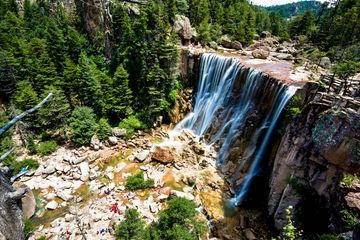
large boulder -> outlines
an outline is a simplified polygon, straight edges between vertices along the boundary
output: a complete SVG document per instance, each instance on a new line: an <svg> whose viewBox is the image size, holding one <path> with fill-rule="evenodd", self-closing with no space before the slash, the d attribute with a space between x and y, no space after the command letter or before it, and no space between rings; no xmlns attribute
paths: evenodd
<svg viewBox="0 0 360 240"><path fill-rule="evenodd" d="M90 145L94 150L99 150L100 141L97 136L98 135L95 135L91 138Z"/></svg>
<svg viewBox="0 0 360 240"><path fill-rule="evenodd" d="M156 147L155 150L152 155L152 160L153 160L166 164L171 163L175 161L175 158L171 151L167 149L159 147Z"/></svg>
<svg viewBox="0 0 360 240"><path fill-rule="evenodd" d="M231 48L237 50L242 50L242 44L238 41L233 41L231 44Z"/></svg>
<svg viewBox="0 0 360 240"><path fill-rule="evenodd" d="M252 52L252 56L255 58L260 59L267 59L269 57L270 53L270 52L263 49L256 49Z"/></svg>
<svg viewBox="0 0 360 240"><path fill-rule="evenodd" d="M270 32L266 31L264 31L260 33L260 37L263 38L267 38L272 36Z"/></svg>
<svg viewBox="0 0 360 240"><path fill-rule="evenodd" d="M36 206L36 201L33 193L31 189L25 186L27 190L24 196L21 200L22 209L24 217L26 218L30 218L35 214Z"/></svg>
<svg viewBox="0 0 360 240"><path fill-rule="evenodd" d="M82 162L80 165L81 176L80 179L85 182L86 181L90 180L89 179L90 174L90 170L89 166L87 162Z"/></svg>
<svg viewBox="0 0 360 240"><path fill-rule="evenodd" d="M126 129L120 128L114 128L112 129L112 133L115 137L119 137L120 138L125 136L127 132L126 133Z"/></svg>
<svg viewBox="0 0 360 240"><path fill-rule="evenodd" d="M189 43L192 38L196 36L196 32L191 26L191 24L189 18L185 16L181 15L176 15L173 27L174 31L178 34L185 43Z"/></svg>
<svg viewBox="0 0 360 240"><path fill-rule="evenodd" d="M220 40L221 45L226 48L232 48L232 42L229 36L227 35L223 35Z"/></svg>

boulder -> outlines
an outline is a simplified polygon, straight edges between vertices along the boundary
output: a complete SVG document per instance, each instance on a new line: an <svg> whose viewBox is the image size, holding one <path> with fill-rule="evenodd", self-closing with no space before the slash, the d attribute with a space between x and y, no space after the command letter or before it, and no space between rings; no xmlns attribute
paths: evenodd
<svg viewBox="0 0 360 240"><path fill-rule="evenodd" d="M142 162L149 156L150 152L149 150L146 150L142 151L137 154L136 154L135 158L139 161Z"/></svg>
<svg viewBox="0 0 360 240"><path fill-rule="evenodd" d="M47 174L48 175L54 173L56 170L54 165L50 165L46 167L42 172L43 174Z"/></svg>
<svg viewBox="0 0 360 240"><path fill-rule="evenodd" d="M351 192L347 194L345 198L346 201L348 206L352 208L357 208L355 209L360 210L360 192Z"/></svg>
<svg viewBox="0 0 360 240"><path fill-rule="evenodd" d="M36 203L34 195L31 189L27 188L26 194L24 196L21 200L22 207L22 211L25 218L31 218L35 213L36 207Z"/></svg>
<svg viewBox="0 0 360 240"><path fill-rule="evenodd" d="M120 138L125 136L127 132L126 133L126 129L120 128L113 128L112 131L113 136L118 137Z"/></svg>
<svg viewBox="0 0 360 240"><path fill-rule="evenodd" d="M209 46L215 50L219 49L218 48L218 44L214 41L211 41L209 44Z"/></svg>
<svg viewBox="0 0 360 240"><path fill-rule="evenodd" d="M267 51L262 49L256 49L252 52L252 56L255 58L260 59L267 59L270 54L271 53Z"/></svg>
<svg viewBox="0 0 360 240"><path fill-rule="evenodd" d="M277 53L273 56L279 59L280 60L285 60L289 61L294 59L294 58L291 54L285 53Z"/></svg>
<svg viewBox="0 0 360 240"><path fill-rule="evenodd" d="M114 145L112 146L117 145L118 141L116 137L109 137L109 141L108 139L110 145Z"/></svg>
<svg viewBox="0 0 360 240"><path fill-rule="evenodd" d="M186 199L192 201L195 199L194 195L190 194L192 193L187 193L175 190L172 190L172 195L176 196L177 197L181 197Z"/></svg>
<svg viewBox="0 0 360 240"><path fill-rule="evenodd" d="M248 228L244 230L244 234L245 234L247 240L256 240L256 238L252 230Z"/></svg>
<svg viewBox="0 0 360 240"><path fill-rule="evenodd" d="M84 182L89 180L90 170L89 166L87 162L83 162L80 164L80 168L81 174L80 180L84 181Z"/></svg>
<svg viewBox="0 0 360 240"><path fill-rule="evenodd" d="M260 33L260 37L263 38L267 38L272 36L270 32L266 31L264 31Z"/></svg>
<svg viewBox="0 0 360 240"><path fill-rule="evenodd" d="M242 44L238 41L233 41L231 44L231 48L237 50L242 50Z"/></svg>
<svg viewBox="0 0 360 240"><path fill-rule="evenodd" d="M329 58L327 57L322 57L319 64L322 68L329 69L330 69L331 65L331 62Z"/></svg>
<svg viewBox="0 0 360 240"><path fill-rule="evenodd" d="M98 135L95 135L91 138L90 145L94 150L99 150L100 141L97 136Z"/></svg>
<svg viewBox="0 0 360 240"><path fill-rule="evenodd" d="M191 25L189 18L185 16L181 15L176 15L173 27L173 29L181 38L183 40L188 43L189 43L192 38L196 36L196 32L195 29L192 28Z"/></svg>
<svg viewBox="0 0 360 240"><path fill-rule="evenodd" d="M88 158L85 156L81 157L72 159L71 163L76 165L77 164L78 164L86 160Z"/></svg>
<svg viewBox="0 0 360 240"><path fill-rule="evenodd" d="M171 163L175 161L175 157L173 155L170 150L159 147L156 147L155 150L152 155L152 159L159 162L166 164Z"/></svg>
<svg viewBox="0 0 360 240"><path fill-rule="evenodd" d="M58 207L58 203L57 202L53 200L54 201L51 201L44 207L49 210L54 210Z"/></svg>
<svg viewBox="0 0 360 240"><path fill-rule="evenodd" d="M232 42L228 35L223 35L220 40L221 45L226 48L232 48Z"/></svg>
<svg viewBox="0 0 360 240"><path fill-rule="evenodd" d="M65 201L68 201L73 198L73 197L70 192L68 189L68 191L62 190L61 191L57 191L56 194L57 197Z"/></svg>

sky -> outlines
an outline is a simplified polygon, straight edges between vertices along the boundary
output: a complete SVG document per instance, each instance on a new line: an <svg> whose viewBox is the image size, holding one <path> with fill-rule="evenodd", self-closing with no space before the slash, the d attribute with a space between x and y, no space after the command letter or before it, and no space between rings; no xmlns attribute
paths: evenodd
<svg viewBox="0 0 360 240"><path fill-rule="evenodd" d="M295 2L299 2L301 0L251 0L254 4L264 6L279 5L289 3ZM320 0L320 2L324 2L326 0Z"/></svg>

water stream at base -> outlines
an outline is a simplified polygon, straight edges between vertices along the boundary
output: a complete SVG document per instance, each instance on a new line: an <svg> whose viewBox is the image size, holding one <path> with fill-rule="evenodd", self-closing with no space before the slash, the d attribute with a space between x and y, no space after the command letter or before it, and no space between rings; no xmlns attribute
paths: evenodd
<svg viewBox="0 0 360 240"><path fill-rule="evenodd" d="M198 137L205 136L221 118L220 125L216 127L216 132L207 137L207 141L211 144L220 143L220 148L218 154L217 164L221 167L225 164L232 146L245 129L247 121L250 115L258 111L258 99L264 97L264 86L269 94L270 106L265 113L263 120L251 137L251 142L246 149L243 158L251 160L251 165L240 187L237 191L234 197L230 200L231 204L235 206L241 203L248 191L253 179L259 172L261 163L272 135L276 127L276 124L284 108L296 91L296 87L279 84L270 85L266 82L269 79L256 69L243 67L237 59L219 56L214 54L204 54L201 59L200 70L200 76L193 111L189 114L175 127L174 132L178 132L184 129L192 130Z"/></svg>

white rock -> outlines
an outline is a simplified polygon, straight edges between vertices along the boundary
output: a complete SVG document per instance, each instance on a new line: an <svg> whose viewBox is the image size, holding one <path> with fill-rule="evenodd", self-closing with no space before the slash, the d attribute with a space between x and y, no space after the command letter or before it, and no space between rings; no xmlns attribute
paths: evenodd
<svg viewBox="0 0 360 240"><path fill-rule="evenodd" d="M72 160L72 164L76 164L75 165L80 163L86 160L88 158L85 156L81 157L80 157Z"/></svg>
<svg viewBox="0 0 360 240"><path fill-rule="evenodd" d="M116 145L118 142L117 138L115 137L109 137L109 143L112 145Z"/></svg>
<svg viewBox="0 0 360 240"><path fill-rule="evenodd" d="M81 176L80 179L85 182L86 181L90 180L89 179L89 176L90 170L89 166L87 162L82 162L80 165Z"/></svg>
<svg viewBox="0 0 360 240"><path fill-rule="evenodd" d="M72 196L70 191L68 190L69 191L62 190L64 191L57 191L56 193L57 197L58 197L63 200L66 201L68 201L74 197Z"/></svg>
<svg viewBox="0 0 360 240"><path fill-rule="evenodd" d="M47 166L42 172L44 174L49 174L47 175L54 173L56 171L55 166L51 165Z"/></svg>
<svg viewBox="0 0 360 240"><path fill-rule="evenodd" d="M106 173L105 176L107 178L110 180L112 180L114 178L114 174L110 172L108 173Z"/></svg>
<svg viewBox="0 0 360 240"><path fill-rule="evenodd" d="M46 196L45 194L45 198L48 202L49 201L53 200L56 196L56 194L52 192L50 194L49 192Z"/></svg>
<svg viewBox="0 0 360 240"><path fill-rule="evenodd" d="M141 162L143 162L149 155L150 151L149 150L146 150L142 151L137 154L136 154L135 158Z"/></svg>
<svg viewBox="0 0 360 240"><path fill-rule="evenodd" d="M149 207L151 212L154 213L156 213L158 210L158 206L155 202L151 202L153 203L150 203Z"/></svg>
<svg viewBox="0 0 360 240"><path fill-rule="evenodd" d="M67 165L67 167L66 165L63 169L63 171L66 175L71 169L71 167Z"/></svg>
<svg viewBox="0 0 360 240"><path fill-rule="evenodd" d="M192 193L187 193L175 190L172 190L172 194L176 196L177 197L182 197L191 201L193 201L195 199L194 195L190 194Z"/></svg>
<svg viewBox="0 0 360 240"><path fill-rule="evenodd" d="M112 130L112 134L116 137L122 137L126 135L126 129L120 128L113 128Z"/></svg>
<svg viewBox="0 0 360 240"><path fill-rule="evenodd" d="M66 222L70 222L74 220L75 216L70 214L66 214L65 216L65 220Z"/></svg>
<svg viewBox="0 0 360 240"><path fill-rule="evenodd" d="M58 207L58 203L57 202L53 200L53 201L50 202L44 207L49 210L53 210L57 208Z"/></svg>

